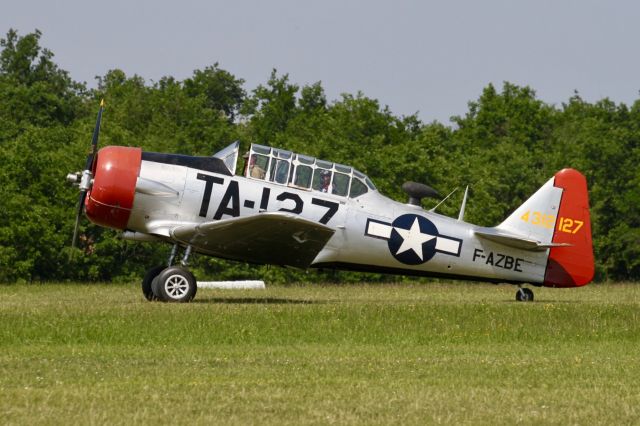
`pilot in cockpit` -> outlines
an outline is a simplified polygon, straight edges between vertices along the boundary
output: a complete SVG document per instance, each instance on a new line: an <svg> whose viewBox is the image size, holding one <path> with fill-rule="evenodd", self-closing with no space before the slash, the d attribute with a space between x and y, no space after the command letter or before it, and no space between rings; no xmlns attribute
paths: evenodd
<svg viewBox="0 0 640 426"><path fill-rule="evenodd" d="M248 168L249 166L249 175L254 178L261 179L265 179L265 168L261 167L258 161L258 154L252 154L250 158Z"/></svg>
<svg viewBox="0 0 640 426"><path fill-rule="evenodd" d="M321 192L328 193L330 188L331 175L331 171L323 170L321 173Z"/></svg>

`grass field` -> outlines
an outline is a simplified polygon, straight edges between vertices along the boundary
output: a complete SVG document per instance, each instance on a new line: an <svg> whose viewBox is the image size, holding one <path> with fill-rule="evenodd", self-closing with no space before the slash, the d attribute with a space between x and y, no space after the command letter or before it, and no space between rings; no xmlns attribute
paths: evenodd
<svg viewBox="0 0 640 426"><path fill-rule="evenodd" d="M456 283L448 284L403 285L295 286L246 291L200 290L193 304L181 305L145 302L137 285L0 285L0 410L2 424L176 424L393 424L640 424L640 284L594 285L569 290L535 289L536 303L516 303L514 287Z"/></svg>

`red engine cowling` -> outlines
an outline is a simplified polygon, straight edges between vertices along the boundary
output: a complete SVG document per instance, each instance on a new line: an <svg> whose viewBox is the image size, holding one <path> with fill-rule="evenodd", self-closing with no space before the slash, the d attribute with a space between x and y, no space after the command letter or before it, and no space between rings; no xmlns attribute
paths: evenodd
<svg viewBox="0 0 640 426"><path fill-rule="evenodd" d="M116 146L110 146L99 149L93 172L93 183L85 202L85 209L87 217L93 222L99 225L119 229L125 229L127 225L133 204L137 179L140 171L142 150L140 148Z"/></svg>

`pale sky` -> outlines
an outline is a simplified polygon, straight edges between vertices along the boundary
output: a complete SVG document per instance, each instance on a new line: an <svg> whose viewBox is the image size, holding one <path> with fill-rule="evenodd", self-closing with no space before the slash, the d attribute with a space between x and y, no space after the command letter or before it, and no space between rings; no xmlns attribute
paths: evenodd
<svg viewBox="0 0 640 426"><path fill-rule="evenodd" d="M22 36L39 28L43 33L41 45L55 52L54 61L75 79L95 88L95 77L117 67L130 76L137 73L150 83L168 75L181 80L215 62L238 78L244 79L247 92L266 82L273 68L289 75L292 82L303 85L321 81L330 102L339 98L340 94L361 92L387 106L397 116L417 113L424 122L436 120L449 125L449 117L467 113L467 102L477 99L484 87L491 82L500 88L503 81L532 86L541 100L556 105L566 102L576 89L590 103L605 97L630 105L640 97L640 1L545 0L359 1L248 0L226 1L111 0L107 1L79 0L5 0L0 7L0 33L3 38L10 27L17 29Z"/></svg>

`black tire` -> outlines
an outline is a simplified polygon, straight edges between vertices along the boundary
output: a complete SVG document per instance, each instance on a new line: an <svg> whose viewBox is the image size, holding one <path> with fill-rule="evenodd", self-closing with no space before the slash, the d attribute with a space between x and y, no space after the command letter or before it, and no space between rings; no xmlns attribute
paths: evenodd
<svg viewBox="0 0 640 426"><path fill-rule="evenodd" d="M534 299L534 294L532 290L528 288L520 288L516 293L516 299L517 301L526 302L532 302Z"/></svg>
<svg viewBox="0 0 640 426"><path fill-rule="evenodd" d="M194 275L190 272L178 266L173 266L162 270L158 276L152 280L152 290L155 296L160 300L165 302L184 303L190 302L195 297L197 290L197 283Z"/></svg>
<svg viewBox="0 0 640 426"><path fill-rule="evenodd" d="M159 265L152 268L147 271L142 281L142 292L144 296L148 301L153 301L158 299L154 294L152 288L152 282L154 278L156 278L165 267L163 265Z"/></svg>

